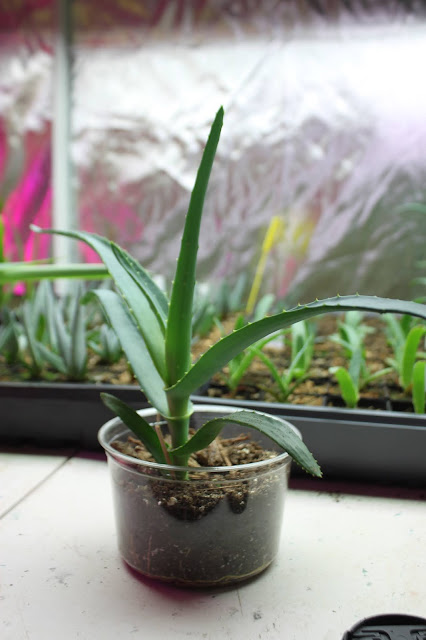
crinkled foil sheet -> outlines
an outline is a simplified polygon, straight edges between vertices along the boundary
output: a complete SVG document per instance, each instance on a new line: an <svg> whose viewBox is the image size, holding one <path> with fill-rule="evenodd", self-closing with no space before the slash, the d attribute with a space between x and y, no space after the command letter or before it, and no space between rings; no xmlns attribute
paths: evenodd
<svg viewBox="0 0 426 640"><path fill-rule="evenodd" d="M0 207L5 225L5 251L7 258L15 260L30 259L49 255L51 240L47 237L36 236L29 230L29 224L35 222L43 226L50 226L52 193L51 184L51 142L54 14L55 0L44 0L29 2L22 0L0 3Z"/></svg>
<svg viewBox="0 0 426 640"><path fill-rule="evenodd" d="M426 88L423 70L426 57L426 17L422 2L244 1L113 1L74 0L72 127L72 148L80 227L106 235L127 247L150 271L172 277L185 213L208 128L219 105L225 107L225 122L206 202L200 241L199 279L214 283L246 273L252 279L268 224L275 215L283 221L283 231L268 257L263 287L292 303L329 295L358 292L411 298L418 260L425 257L426 215L405 205L426 200ZM18 132L18 141L40 135L47 155L53 58L48 47L22 41L6 65L4 49L0 51L4 79L0 85L1 130ZM5 169L18 185L29 166L19 158L23 152L20 141ZM48 184L47 158L38 172ZM24 244L27 236L23 225L19 228Z"/></svg>

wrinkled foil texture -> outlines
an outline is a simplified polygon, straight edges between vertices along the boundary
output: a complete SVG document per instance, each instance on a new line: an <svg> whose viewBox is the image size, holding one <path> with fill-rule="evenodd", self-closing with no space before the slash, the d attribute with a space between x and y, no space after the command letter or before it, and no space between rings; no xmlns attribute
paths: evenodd
<svg viewBox="0 0 426 640"><path fill-rule="evenodd" d="M425 257L426 215L405 206L412 202L426 202L426 88L423 78L426 43L426 17L414 2L408 11L403 3L367 3L301 2L127 2L101 3L74 1L72 125L71 151L74 166L80 228L104 234L122 244L150 270L171 280L174 271L182 226L200 157L214 114L221 104L225 109L225 122L207 197L201 232L198 277L203 282L233 281L243 272L252 280L268 224L275 215L283 220L283 231L269 255L261 293L271 291L288 303L353 292L411 298L418 261ZM14 227L26 244L25 225L30 218L48 218L52 68L54 61L49 47L21 42L10 55L0 51L3 80L0 89L1 130L8 136L10 159L4 169L19 185L27 174L39 176L39 198L30 192L25 214ZM42 139L30 168L27 138ZM97 259L89 250L83 249L85 259Z"/></svg>
<svg viewBox="0 0 426 640"><path fill-rule="evenodd" d="M0 205L5 227L5 254L8 259L19 260L48 256L50 252L50 238L34 235L28 227L32 222L50 227L52 202L51 173L51 149L54 0L43 0L43 2L18 2L0 4Z"/></svg>

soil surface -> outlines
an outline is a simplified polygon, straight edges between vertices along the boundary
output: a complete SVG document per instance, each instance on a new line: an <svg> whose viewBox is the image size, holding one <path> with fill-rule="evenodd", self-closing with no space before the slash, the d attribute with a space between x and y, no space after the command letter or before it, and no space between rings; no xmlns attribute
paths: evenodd
<svg viewBox="0 0 426 640"><path fill-rule="evenodd" d="M328 368L336 366L347 366L348 362L342 347L329 339L337 330L338 317L331 314L320 319L316 323L317 330L313 356L308 377L298 385L288 397L283 397L265 364L256 358L236 389L231 391L226 382L229 371L227 367L215 376L201 393L210 397L275 402L315 406L345 406L336 381ZM366 409L395 410L412 412L413 408L410 399L399 386L396 373L390 372L376 381L366 385L361 391L358 407ZM387 360L393 357L393 352L387 341L384 322L380 317L372 316L363 320L370 330L364 340L367 367L372 374L389 366ZM279 342L264 348L264 351L280 372L286 371L291 363L291 347L281 338ZM221 337L217 329L209 336L199 341L194 347L195 358ZM235 319L230 318L224 325L231 332Z"/></svg>
<svg viewBox="0 0 426 640"><path fill-rule="evenodd" d="M316 321L317 330L314 353L308 377L298 385L288 397L282 397L266 365L257 358L255 358L237 388L232 391L227 385L228 368L215 375L206 388L200 390L197 395L272 402L276 401L315 406L344 406L336 381L329 371L329 367L347 365L347 361L341 347L329 339L332 334L336 332L338 318L334 315L330 314ZM392 372L362 389L358 407L413 411L410 398L406 396L398 384L396 373ZM372 331L365 337L366 359L369 370L373 373L388 366L387 359L393 356L392 350L387 342L383 322L379 317L373 316L364 320ZM126 385L137 384L124 358L115 364L105 364L96 356L92 354L89 359L86 381L92 383L101 383ZM281 339L263 350L279 371L285 372L290 364L290 346ZM8 365L0 354L0 381L13 381L34 380L23 365ZM220 338L219 329L215 328L208 337L197 340L193 346L193 359L195 360L214 343ZM49 370L42 378L46 381L67 381L65 377ZM230 317L222 322L226 332L232 331L236 317Z"/></svg>
<svg viewBox="0 0 426 640"><path fill-rule="evenodd" d="M261 445L251 439L249 435L243 434L239 436L231 438L224 438L218 437L206 448L191 455L187 465L195 469L198 467L215 467L241 465L271 459L277 456L276 452L263 449ZM112 446L118 451L122 453L141 460L154 462L154 458L147 450L141 441L130 435L126 442L118 441L112 442Z"/></svg>

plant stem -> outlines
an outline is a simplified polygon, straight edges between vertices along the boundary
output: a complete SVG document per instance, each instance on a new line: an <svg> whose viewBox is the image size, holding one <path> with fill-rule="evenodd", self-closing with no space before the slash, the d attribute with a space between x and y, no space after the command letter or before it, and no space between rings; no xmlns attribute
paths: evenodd
<svg viewBox="0 0 426 640"><path fill-rule="evenodd" d="M179 398L175 398L169 395L168 398L169 411L171 418L167 419L172 442L172 448L176 448L186 443L189 436L189 420L191 413L190 405L188 397ZM188 456L173 456L173 463L177 465L186 466L188 458Z"/></svg>

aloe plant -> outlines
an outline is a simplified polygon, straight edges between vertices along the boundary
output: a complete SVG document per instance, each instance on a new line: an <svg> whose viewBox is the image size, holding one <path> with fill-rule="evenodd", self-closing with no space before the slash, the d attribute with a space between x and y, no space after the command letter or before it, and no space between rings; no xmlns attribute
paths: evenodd
<svg viewBox="0 0 426 640"><path fill-rule="evenodd" d="M235 391L255 358L263 349L267 344L278 337L275 333L258 341L232 358L228 363L227 370L220 371L220 376L231 391ZM252 320L259 320L267 314L274 303L275 299L272 294L267 294L259 300L252 314ZM233 331L237 331L249 323L249 319L241 312L236 318L234 324ZM222 337L227 335L219 319L217 317L215 321L221 332Z"/></svg>
<svg viewBox="0 0 426 640"><path fill-rule="evenodd" d="M338 383L341 395L347 407L352 408L356 407L358 403L360 395L360 391L367 385L392 371L392 367L386 367L372 373L367 365L366 356L366 350L364 344L364 339L366 335L375 330L363 323L363 314L356 310L346 313L343 321L339 322L338 327L338 333L331 336L330 339L342 347L346 356L349 360L348 367L330 367L329 372L334 374Z"/></svg>
<svg viewBox="0 0 426 640"><path fill-rule="evenodd" d="M426 361L417 361L414 365L413 369L412 384L412 399L415 412L419 414L425 413L426 397Z"/></svg>
<svg viewBox="0 0 426 640"><path fill-rule="evenodd" d="M88 345L92 350L99 357L101 362L109 364L117 363L123 355L121 344L114 330L106 324L101 324L101 325L90 331L88 337Z"/></svg>
<svg viewBox="0 0 426 640"><path fill-rule="evenodd" d="M51 288L46 284L47 318L50 348L43 344L38 344L38 350L46 362L52 367L73 381L82 380L86 377L88 354L86 328L86 321L83 308L80 302L83 292L79 283L71 296L61 304L55 300Z"/></svg>
<svg viewBox="0 0 426 640"><path fill-rule="evenodd" d="M6 363L10 365L15 364L19 362L20 347L19 346L19 337L18 324L14 312L5 307L1 312L0 335L0 353L4 358Z"/></svg>
<svg viewBox="0 0 426 640"><path fill-rule="evenodd" d="M387 327L387 335L388 341L393 350L393 358L389 358L388 362L398 375L398 381L405 393L409 392L412 386L413 378L413 370L419 355L424 356L424 353L419 352L419 346L426 333L426 326L418 325L412 323L409 317L405 316L398 318L391 314L384 317Z"/></svg>
<svg viewBox="0 0 426 640"><path fill-rule="evenodd" d="M98 253L116 284L117 291L95 290L91 295L96 295L118 336L136 377L148 400L167 423L171 437L171 443L166 452L172 464L185 466L191 454L205 447L216 438L225 424L230 422L254 428L270 437L291 455L298 464L314 475L320 475L320 468L310 452L291 428L277 418L252 411L238 411L224 418L216 418L205 423L193 436L189 436L189 419L193 410L190 395L241 351L276 331L286 328L297 322L332 311L359 309L368 311L406 313L426 318L426 306L415 303L357 295L320 300L266 317L244 326L218 341L195 362L191 364L192 311L199 232L205 196L223 121L223 108L216 115L202 158L188 208L170 300L135 259L118 245L96 234L76 231L44 230L49 233L58 233L84 242ZM164 463L166 459L164 445L155 429L134 410L112 395L102 393L102 399L142 441L157 461Z"/></svg>
<svg viewBox="0 0 426 640"><path fill-rule="evenodd" d="M305 321L301 321L292 325L290 329L291 340L290 338L291 351L290 366L284 371L280 371L274 363L272 358L270 358L259 348L256 345L249 349L255 353L268 369L276 385L276 389L270 387L268 390L278 401L285 402L292 393L301 383L307 379L309 370L311 363L313 354L315 331L312 325Z"/></svg>

